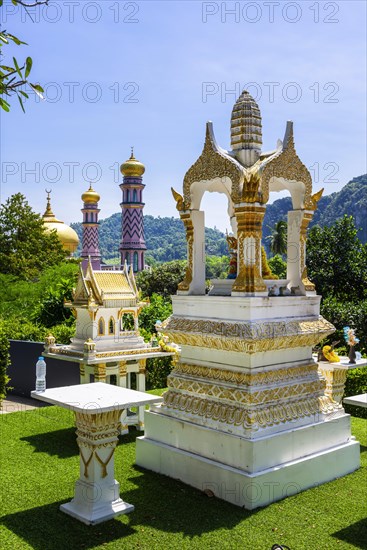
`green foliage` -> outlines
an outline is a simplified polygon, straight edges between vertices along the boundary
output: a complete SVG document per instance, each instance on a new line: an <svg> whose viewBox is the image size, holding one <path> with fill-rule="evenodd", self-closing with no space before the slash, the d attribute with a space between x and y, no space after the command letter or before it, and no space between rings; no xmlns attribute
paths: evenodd
<svg viewBox="0 0 367 550"><path fill-rule="evenodd" d="M5 319L0 319L0 329L7 337L9 339L40 342L43 342L49 331L44 327L37 325L33 323L29 320L24 318L18 317L12 317Z"/></svg>
<svg viewBox="0 0 367 550"><path fill-rule="evenodd" d="M342 218L345 215L352 215L358 230L358 236L362 243L367 243L367 218L366 214L367 204L367 173L351 180L338 192L321 197L321 199L318 203L318 207L310 224L310 228L316 225L321 227L333 225L336 219ZM264 219L263 230L263 242L269 253L269 242L267 238L270 234L271 229L278 220L282 220L287 221L287 212L292 209L292 202L290 197L286 197L277 200L267 206Z"/></svg>
<svg viewBox="0 0 367 550"><path fill-rule="evenodd" d="M285 279L286 277L287 268L287 264L282 258L279 254L277 254L268 260L268 264L272 272L273 273L278 276L279 279Z"/></svg>
<svg viewBox="0 0 367 550"><path fill-rule="evenodd" d="M160 265L156 268L152 268L151 272L147 271L143 271L138 274L136 278L138 287L140 288L144 297L148 297L155 293L165 297L168 297L176 293L178 284L184 279L186 262L177 260Z"/></svg>
<svg viewBox="0 0 367 550"><path fill-rule="evenodd" d="M144 218L144 230L148 252L147 253L147 264L154 265L158 262L167 262L186 259L187 253L187 244L185 232L183 224L179 218L161 217L155 218L147 214ZM121 239L121 213L116 213L100 222L99 240L101 253L103 258L107 263L109 259L117 259L116 264L120 261L119 251L118 250ZM228 248L225 235L217 229L205 228L206 250L206 254L211 255L222 256L228 254ZM81 243L82 242L82 223L75 223L71 225L78 235ZM80 243L77 253L80 254L81 248Z"/></svg>
<svg viewBox="0 0 367 550"><path fill-rule="evenodd" d="M270 250L273 254L277 254L281 255L286 254L287 250L287 222L283 220L279 220L271 230L270 234L267 238L269 242Z"/></svg>
<svg viewBox="0 0 367 550"><path fill-rule="evenodd" d="M139 328L144 330L146 338L148 341L154 333L156 335L155 324L157 320L163 321L169 317L172 313L172 306L170 300L165 299L160 295L156 294L152 294L150 298L150 302L148 306L144 307L139 316Z"/></svg>
<svg viewBox="0 0 367 550"><path fill-rule="evenodd" d="M206 255L206 279L217 279L221 278L223 279L227 277L229 270L229 255L221 256L212 256Z"/></svg>
<svg viewBox="0 0 367 550"><path fill-rule="evenodd" d="M56 324L64 323L70 326L74 322L74 317L70 309L64 307L64 301L70 301L72 298L72 293L76 283L76 278L62 278L53 284L37 306L33 315L33 320L36 322L41 324L46 327L51 327Z"/></svg>
<svg viewBox="0 0 367 550"><path fill-rule="evenodd" d="M32 210L22 194L18 193L7 199L6 203L0 206L0 273L13 275L25 280L31 280L38 276L45 268L62 262L65 258L66 254L55 232L46 233L42 218Z"/></svg>
<svg viewBox="0 0 367 550"><path fill-rule="evenodd" d="M336 327L337 331L327 339L327 344L339 339L342 346L344 342L343 333L343 326L350 326L354 328L360 341L356 348L356 351L360 351L363 355L367 355L367 299L354 304L348 301L344 302L338 301L333 295L323 299L321 305L321 315L329 321Z"/></svg>
<svg viewBox="0 0 367 550"><path fill-rule="evenodd" d="M1 406L1 401L5 398L6 394L6 387L10 379L7 375L7 369L10 365L10 355L9 350L10 348L9 339L0 324L0 408Z"/></svg>
<svg viewBox="0 0 367 550"><path fill-rule="evenodd" d="M163 388L167 387L167 377L170 373L173 367L172 360L171 356L164 357L150 358L147 360L146 373L146 382L148 390L153 389Z"/></svg>
<svg viewBox="0 0 367 550"><path fill-rule="evenodd" d="M0 106L4 111L9 112L10 108L10 104L7 100L10 96L16 95L24 113L25 111L23 101L29 97L25 91L20 88L28 84L37 95L43 99L42 93L45 92L40 85L29 82L28 78L32 68L33 62L31 57L27 57L24 63L19 64L14 56L10 63L0 65ZM0 32L0 58L3 58L3 46L11 43L19 46L28 44L3 29ZM25 0L11 0L13 5L20 5L26 8L29 6L34 6L48 3L48 0L35 0L32 4L28 4ZM3 5L3 0L0 0L0 9Z"/></svg>
<svg viewBox="0 0 367 550"><path fill-rule="evenodd" d="M76 325L74 320L73 324L61 324L54 326L52 326L48 332L52 334L55 338L57 343L60 344L69 345L71 340L75 335Z"/></svg>
<svg viewBox="0 0 367 550"><path fill-rule="evenodd" d="M345 216L337 221L330 227L324 227L314 226L309 233L307 243L307 261L308 275L311 281L315 283L317 292L324 296L333 296L343 301L357 301L367 297L367 245L362 245L357 236L357 231L352 217Z"/></svg>
<svg viewBox="0 0 367 550"><path fill-rule="evenodd" d="M350 369L347 374L347 378L345 386L344 397L358 395L367 393L367 367L361 367L363 368ZM344 405L346 412L360 418L367 418L367 409L355 406L348 405Z"/></svg>

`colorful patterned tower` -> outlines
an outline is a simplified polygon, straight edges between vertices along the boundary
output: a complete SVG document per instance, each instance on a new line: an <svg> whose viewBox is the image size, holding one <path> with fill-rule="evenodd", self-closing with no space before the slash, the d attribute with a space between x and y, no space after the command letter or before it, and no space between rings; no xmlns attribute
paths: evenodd
<svg viewBox="0 0 367 550"><path fill-rule="evenodd" d="M99 248L99 228L98 215L100 211L98 208L98 202L100 199L100 195L94 191L91 184L88 191L84 192L81 198L85 206L81 210L83 214L83 247L81 255L83 271L86 272L89 256L91 259L91 263L94 270L101 270L101 256Z"/></svg>
<svg viewBox="0 0 367 550"><path fill-rule="evenodd" d="M132 148L131 156L126 162L121 165L120 170L124 177L123 182L120 186L122 193L122 240L119 248L121 255L121 265L123 266L125 262L133 267L133 271L136 272L143 270L145 265L144 256L146 248L144 233L143 211L144 205L142 201L142 193L145 186L142 182L142 176L145 171L144 165L135 159Z"/></svg>

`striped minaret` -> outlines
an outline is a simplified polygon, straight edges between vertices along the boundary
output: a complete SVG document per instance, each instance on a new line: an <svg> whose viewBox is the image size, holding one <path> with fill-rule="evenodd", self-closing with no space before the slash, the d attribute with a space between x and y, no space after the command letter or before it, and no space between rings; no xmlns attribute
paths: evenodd
<svg viewBox="0 0 367 550"><path fill-rule="evenodd" d="M143 190L145 186L142 182L142 176L145 171L144 165L134 158L133 149L131 155L126 162L121 165L120 170L124 177L123 182L120 186L122 193L122 201L121 205L122 211L122 240L119 248L121 256L121 267L127 262L128 265L133 267L133 271L136 272L143 270L145 266L144 256L146 249L144 233L143 211L144 205L142 198Z"/></svg>
<svg viewBox="0 0 367 550"><path fill-rule="evenodd" d="M98 215L100 211L98 208L98 202L100 199L100 195L92 189L91 183L90 187L81 197L84 204L82 209L83 217L83 235L82 244L83 246L81 255L83 271L85 272L88 264L89 257L90 257L93 269L96 270L101 270L101 256L99 248L99 228Z"/></svg>

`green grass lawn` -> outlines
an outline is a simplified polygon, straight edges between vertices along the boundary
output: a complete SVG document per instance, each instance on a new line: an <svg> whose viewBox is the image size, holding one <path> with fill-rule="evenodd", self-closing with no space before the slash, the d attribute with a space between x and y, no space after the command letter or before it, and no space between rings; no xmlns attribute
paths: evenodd
<svg viewBox="0 0 367 550"><path fill-rule="evenodd" d="M311 549L319 550L367 548L367 420L353 417L353 433L361 443L362 467L354 473L258 510L250 512L206 495L179 482L135 467L135 439L140 433L133 430L121 439L115 454L115 473L121 487L122 498L135 505L135 512L90 528L59 511L60 504L69 501L73 496L74 483L78 475L79 460L72 412L56 407L46 407L31 411L0 415L0 489L0 550L34 549L38 550L111 549L192 549L199 548L222 549L269 550L274 543L287 544L292 550Z"/></svg>

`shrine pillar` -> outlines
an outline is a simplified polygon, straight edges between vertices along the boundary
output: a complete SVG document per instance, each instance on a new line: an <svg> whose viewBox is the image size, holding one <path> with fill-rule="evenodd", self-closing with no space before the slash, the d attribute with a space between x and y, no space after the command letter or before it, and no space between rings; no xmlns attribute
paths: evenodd
<svg viewBox="0 0 367 550"><path fill-rule="evenodd" d="M184 280L178 286L178 294L182 294L205 295L205 232L204 211L192 210L190 211L180 212L180 217L184 224L186 232L187 248L187 266Z"/></svg>
<svg viewBox="0 0 367 550"><path fill-rule="evenodd" d="M299 287L300 292L304 295L310 293L315 294L315 286L307 279L306 256L306 250L307 228L313 216L313 211L297 210L288 211L288 224L287 247L287 277L290 281L290 287Z"/></svg>
<svg viewBox="0 0 367 550"><path fill-rule="evenodd" d="M265 206L252 204L239 205L235 207L235 215L237 223L238 263L238 273L232 289L232 296L267 296L267 289L261 275L261 248L262 226L265 210Z"/></svg>

